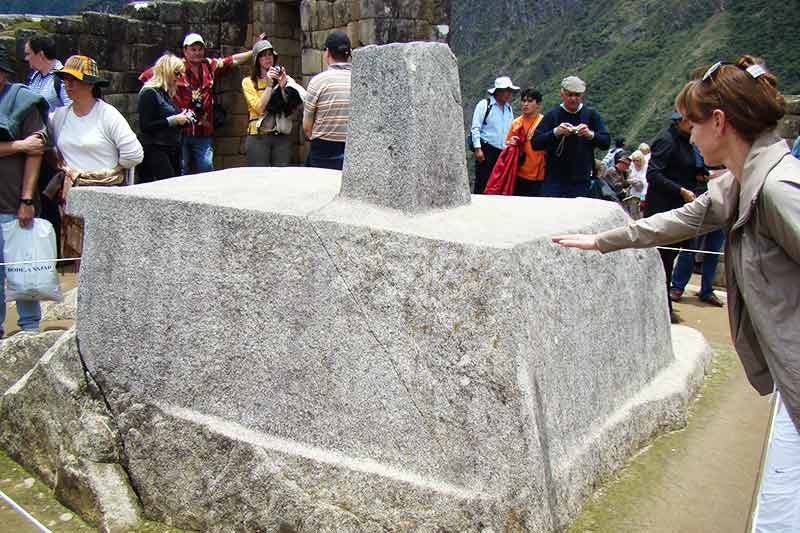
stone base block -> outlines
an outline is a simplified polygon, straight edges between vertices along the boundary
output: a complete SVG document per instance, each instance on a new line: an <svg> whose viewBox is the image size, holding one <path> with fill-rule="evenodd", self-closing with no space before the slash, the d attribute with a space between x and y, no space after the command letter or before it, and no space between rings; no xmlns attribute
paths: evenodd
<svg viewBox="0 0 800 533"><path fill-rule="evenodd" d="M86 230L77 323L82 354L119 423L131 477L148 515L193 529L271 529L283 526L305 531L553 530L564 526L593 486L657 431L683 424L687 397L701 375L708 348L689 330L677 329L671 342L660 260L653 249L601 255L562 249L549 242L554 233L599 231L627 220L618 206L598 201L475 196L470 205L413 216L338 197L340 172L302 168L247 168L190 176L125 188L80 188L71 190L68 211L84 218Z"/></svg>

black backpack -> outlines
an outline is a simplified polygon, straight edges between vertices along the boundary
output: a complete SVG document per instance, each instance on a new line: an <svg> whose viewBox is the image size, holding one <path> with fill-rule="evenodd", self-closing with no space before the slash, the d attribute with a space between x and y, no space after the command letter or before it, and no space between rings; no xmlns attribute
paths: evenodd
<svg viewBox="0 0 800 533"><path fill-rule="evenodd" d="M467 148L470 152L474 152L476 148L473 144L471 133L471 129L467 131L466 138L466 144ZM487 97L486 100L487 104L487 108L485 114L483 118L482 125L485 125L487 118L492 106L490 97Z"/></svg>

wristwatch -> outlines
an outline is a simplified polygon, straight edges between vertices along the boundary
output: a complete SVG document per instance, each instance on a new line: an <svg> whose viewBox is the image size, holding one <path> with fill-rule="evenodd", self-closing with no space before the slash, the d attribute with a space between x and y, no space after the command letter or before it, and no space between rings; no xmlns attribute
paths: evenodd
<svg viewBox="0 0 800 533"><path fill-rule="evenodd" d="M32 206L34 205L34 200L29 198L22 198L21 200L20 198L20 203L25 205Z"/></svg>

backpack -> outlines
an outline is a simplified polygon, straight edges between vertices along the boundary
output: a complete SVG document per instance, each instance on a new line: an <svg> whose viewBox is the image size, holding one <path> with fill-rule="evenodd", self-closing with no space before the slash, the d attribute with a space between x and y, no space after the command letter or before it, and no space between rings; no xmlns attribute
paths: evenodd
<svg viewBox="0 0 800 533"><path fill-rule="evenodd" d="M467 148L470 152L474 152L476 148L473 144L471 133L471 130L468 130L466 136L466 144ZM487 108L485 114L483 118L482 125L485 125L487 118L492 106L490 97L487 97L486 100L487 104Z"/></svg>

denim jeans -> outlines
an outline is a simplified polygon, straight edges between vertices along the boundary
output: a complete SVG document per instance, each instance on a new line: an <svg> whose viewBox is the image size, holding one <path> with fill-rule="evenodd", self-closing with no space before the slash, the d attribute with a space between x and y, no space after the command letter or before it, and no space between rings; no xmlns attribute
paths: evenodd
<svg viewBox="0 0 800 533"><path fill-rule="evenodd" d="M41 314L40 302L33 300L17 300L16 304L19 317L18 326L22 329L28 331L38 331ZM5 266L0 269L0 310L0 336L2 336L6 313L7 306L5 302ZM18 220L16 214L0 214L0 224ZM4 243L2 231L0 231L0 262L4 262L3 253Z"/></svg>
<svg viewBox="0 0 800 533"><path fill-rule="evenodd" d="M193 160L195 172L200 173L213 171L213 137L204 137L183 135L181 146L182 152L181 159L182 175L187 175L191 173L191 163Z"/></svg>
<svg viewBox="0 0 800 533"><path fill-rule="evenodd" d="M671 286L682 291L684 290L693 272L694 260L694 253L688 252L680 252L671 279ZM720 256L713 254L706 254L703 259L701 273L701 288L699 294L701 298L708 296L713 292L713 283ZM702 244L703 251L719 252L724 244L725 234L723 230L717 230L699 238L688 241L687 247L695 249ZM697 242L704 238L703 243Z"/></svg>

